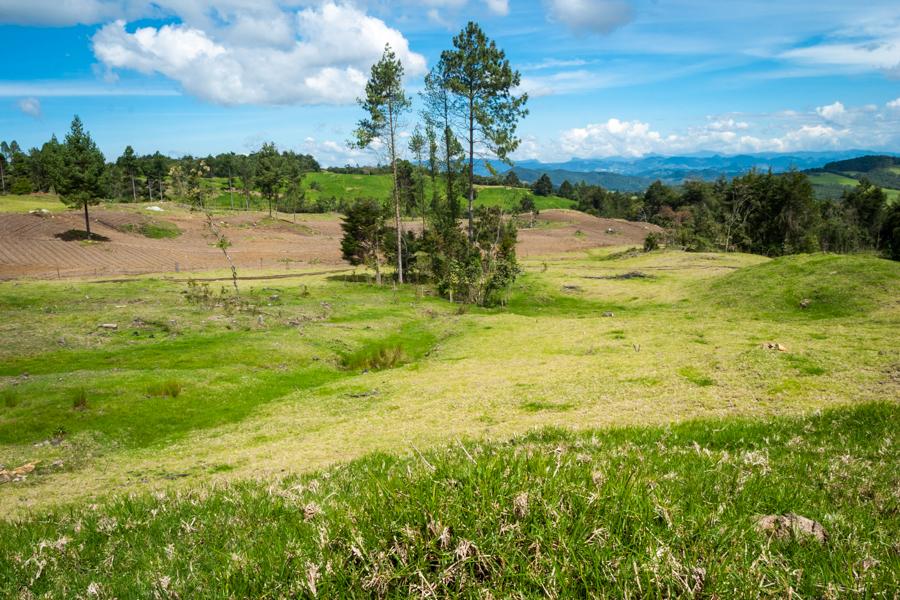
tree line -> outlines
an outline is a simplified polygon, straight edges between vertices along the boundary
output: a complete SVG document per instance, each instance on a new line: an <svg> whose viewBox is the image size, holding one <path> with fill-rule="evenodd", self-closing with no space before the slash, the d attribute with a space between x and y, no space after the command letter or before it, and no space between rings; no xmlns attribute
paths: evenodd
<svg viewBox="0 0 900 600"><path fill-rule="evenodd" d="M840 253L873 251L900 261L900 202L891 203L882 189L864 177L855 188L845 188L837 198L818 199L807 175L797 170L779 174L752 170L730 180L723 177L715 181L690 180L679 186L670 186L656 180L643 194L614 192L595 185L563 183L556 189L545 174L530 186L535 195L555 194L575 201L578 209L596 216L651 222L663 227L667 232L663 239L651 241L672 244L691 251L742 251L770 256L821 251ZM506 185L524 185L507 175Z"/></svg>
<svg viewBox="0 0 900 600"><path fill-rule="evenodd" d="M224 153L204 157L184 156L175 159L160 153L138 155L130 145L113 161L106 161L101 152L96 158L97 176L96 198L124 201L161 201L171 196L177 199L203 199L215 190L209 185L205 185L198 179L220 178L226 180L225 191L230 191L230 204L237 209L243 204L249 208L251 198L269 192L273 183L278 186L279 195L298 192L291 185L307 173L320 171L320 165L312 156L288 151L277 151L274 144L266 143L257 151L248 154ZM61 142L54 135L40 147L23 150L16 141L0 141L0 194L60 193L67 176L65 158L73 149L67 141ZM85 136L96 147L77 115L68 135Z"/></svg>

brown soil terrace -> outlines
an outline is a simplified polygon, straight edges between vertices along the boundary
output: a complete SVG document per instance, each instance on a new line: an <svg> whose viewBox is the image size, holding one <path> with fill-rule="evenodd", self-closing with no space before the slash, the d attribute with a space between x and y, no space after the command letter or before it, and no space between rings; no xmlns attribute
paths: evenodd
<svg viewBox="0 0 900 600"><path fill-rule="evenodd" d="M83 216L76 211L41 216L30 214L0 213L0 279L33 278L95 277L158 273L189 272L226 268L227 264L220 250L212 245L203 214L178 211L143 214L134 211L97 209L91 210L92 232L110 240L101 242L65 241L56 237L68 231L84 229ZM232 243L229 253L239 269L290 269L316 267L347 267L340 257L341 219L297 215L295 224L291 215L282 215L276 220L267 219L263 213L242 213L237 215L217 216L216 221ZM541 212L535 228L520 228L518 250L521 257L532 257L605 246L641 245L648 232L661 230L654 225L594 217L576 211L557 209ZM174 223L182 232L178 238L152 239L128 230L128 226L136 226L152 220Z"/></svg>

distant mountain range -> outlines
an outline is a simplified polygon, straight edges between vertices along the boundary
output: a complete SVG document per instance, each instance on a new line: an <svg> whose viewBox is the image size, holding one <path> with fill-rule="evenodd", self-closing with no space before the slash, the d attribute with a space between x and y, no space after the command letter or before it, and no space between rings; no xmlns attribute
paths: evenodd
<svg viewBox="0 0 900 600"><path fill-rule="evenodd" d="M656 179L671 184L679 184L688 179L714 180L720 177L732 177L745 173L752 168L782 172L792 169L803 170L820 169L828 164L876 154L892 156L900 156L896 154L863 150L847 150L843 151L749 154L729 156L710 153L701 153L683 156L667 156L651 155L639 158L616 157L597 159L574 159L560 163L544 163L534 160L517 161L513 169L521 181L532 182L545 172L557 186L566 180L573 184L581 181L619 191L641 191ZM484 176L490 173L483 160L475 169ZM509 170L508 166L492 162L492 166L501 174Z"/></svg>

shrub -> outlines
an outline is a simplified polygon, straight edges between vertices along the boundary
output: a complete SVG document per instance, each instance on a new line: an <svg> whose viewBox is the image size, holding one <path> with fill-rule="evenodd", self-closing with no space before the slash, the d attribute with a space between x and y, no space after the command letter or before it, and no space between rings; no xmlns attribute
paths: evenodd
<svg viewBox="0 0 900 600"><path fill-rule="evenodd" d="M659 249L660 243L659 236L655 233L650 233L645 237L643 248L645 252L650 252Z"/></svg>

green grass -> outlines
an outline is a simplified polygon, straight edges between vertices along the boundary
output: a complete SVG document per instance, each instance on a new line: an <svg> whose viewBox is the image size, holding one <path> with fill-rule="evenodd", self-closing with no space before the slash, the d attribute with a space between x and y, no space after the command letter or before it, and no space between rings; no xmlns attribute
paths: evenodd
<svg viewBox="0 0 900 600"><path fill-rule="evenodd" d="M38 210L42 209L54 212L61 212L67 209L66 205L61 202L57 196L48 194L42 194L40 195L26 195L22 196L14 195L0 196L0 213L26 213L32 210Z"/></svg>
<svg viewBox="0 0 900 600"><path fill-rule="evenodd" d="M476 205L487 206L499 206L508 211L518 211L521 199L528 194L529 190L496 186L479 186ZM555 196L542 197L534 196L535 204L539 211L557 208L573 208L577 205L575 201Z"/></svg>
<svg viewBox="0 0 900 600"><path fill-rule="evenodd" d="M621 428L576 434L551 429L495 444L467 441L404 457L378 454L307 476L239 483L185 493L128 496L93 507L61 511L0 525L0 552L6 558L0 573L0 591L4 596L199 597L537 597L706 597L710 598L807 597L891 597L900 586L900 558L895 543L900 521L896 491L900 454L893 438L900 427L900 409L896 404L876 403L801 418L701 420L670 427ZM820 522L829 537L824 544L795 535L780 540L754 528L759 515L796 513Z"/></svg>
<svg viewBox="0 0 900 600"><path fill-rule="evenodd" d="M807 174L811 185L823 185L827 186L832 185L838 185L850 187L856 187L859 183L857 179L835 173L825 172Z"/></svg>
<svg viewBox="0 0 900 600"><path fill-rule="evenodd" d="M373 198L388 202L391 196L392 178L389 174L367 175L360 175L321 172L305 174L303 182L307 204L313 204L321 199L354 200L360 198ZM496 186L477 186L476 206L499 206L508 211L517 211L522 197L530 192L525 189ZM233 200L230 194L217 191L210 200L210 205L221 208L231 207L232 203L237 207L243 207L246 201L239 192L235 192ZM578 204L574 201L554 196L548 197L535 197L536 206L540 211L555 208L573 208ZM266 208L265 202L259 196L252 196L250 202L252 209L261 210ZM208 180L211 190L221 190L225 185L225 180L219 179ZM431 183L428 179L425 192L427 198L431 197Z"/></svg>
<svg viewBox="0 0 900 600"><path fill-rule="evenodd" d="M864 316L873 311L890 306L896 298L900 276L900 263L861 256L848 256L817 254L784 257L736 272L714 282L706 296L710 301L747 315L768 319L827 318ZM804 309L801 305L802 300L810 300L809 306Z"/></svg>
<svg viewBox="0 0 900 600"><path fill-rule="evenodd" d="M0 460L5 467L41 461L27 480L0 487L0 509L6 515L94 501L113 491L180 489L286 471L302 473L375 452L403 452L413 444L424 450L456 438L500 440L543 426L586 428L675 422L700 416L769 416L895 396L900 388L895 377L898 273L895 264L871 257L812 256L773 260L748 255L663 252L628 254L615 249L522 261L525 272L511 290L507 307L463 311L419 286L380 287L325 274L240 284L242 295L260 311L235 313L186 301L186 283L148 277L113 283L22 280L0 283ZM786 354L761 348L766 341L785 344ZM616 279L635 270L654 276L646 279ZM74 408L73 395L86 391L86 406ZM798 306L805 296L814 301L808 310ZM118 330L99 329L100 323L117 323Z"/></svg>
<svg viewBox="0 0 900 600"><path fill-rule="evenodd" d="M138 233L146 237L154 239L169 239L178 237L181 233L180 229L173 223L166 221L149 221L139 225L129 224L122 228L128 232Z"/></svg>

